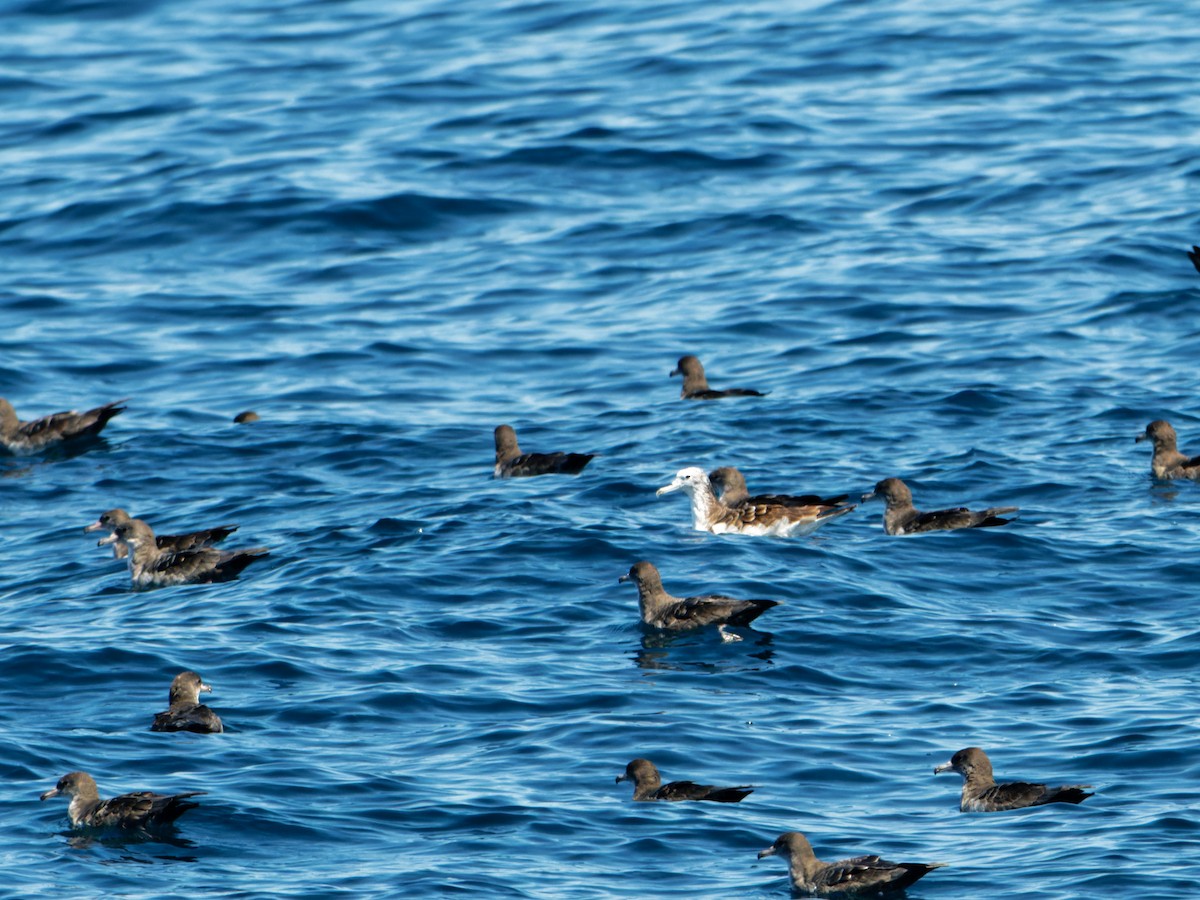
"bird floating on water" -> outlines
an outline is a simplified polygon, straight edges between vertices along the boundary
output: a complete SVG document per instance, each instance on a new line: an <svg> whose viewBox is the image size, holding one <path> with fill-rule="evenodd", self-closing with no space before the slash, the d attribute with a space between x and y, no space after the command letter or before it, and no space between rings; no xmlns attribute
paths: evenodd
<svg viewBox="0 0 1200 900"><path fill-rule="evenodd" d="M881 497L887 502L883 518L885 532L890 535L900 535L934 531L1003 526L1012 519L1000 518L1004 514L1017 512L1020 508L1011 506L990 508L980 511L972 511L964 507L946 509L922 513L913 506L911 490L898 478L891 477L878 482L872 492L862 495L862 503Z"/></svg>
<svg viewBox="0 0 1200 900"><path fill-rule="evenodd" d="M725 787L721 788L687 781L676 781L662 784L660 775L655 765L647 759L636 758L628 763L624 773L616 776L616 782L632 781L634 786L633 800L638 801L709 801L731 803L739 802L754 790L749 786Z"/></svg>
<svg viewBox="0 0 1200 900"><path fill-rule="evenodd" d="M0 443L15 455L34 452L70 442L81 440L99 435L109 420L127 408L121 405L125 400L116 401L94 408L82 413L73 411L55 413L26 422L19 419L11 403L6 399L0 398Z"/></svg>
<svg viewBox="0 0 1200 900"><path fill-rule="evenodd" d="M1068 785L1052 787L1039 783L1013 782L996 784L990 761L982 748L970 747L956 752L948 762L935 766L934 775L951 770L964 777L959 810L963 812L988 812L1005 811L1059 803L1077 804L1094 794L1085 790L1091 785Z"/></svg>
<svg viewBox="0 0 1200 900"><path fill-rule="evenodd" d="M186 799L206 792L196 791L167 795L146 791L131 792L105 800L100 799L96 783L89 774L76 770L61 777L54 788L40 794L43 801L56 796L69 796L68 816L73 826L96 828L153 829L172 825L182 814L200 805Z"/></svg>
<svg viewBox="0 0 1200 900"><path fill-rule="evenodd" d="M578 474L593 459L594 454L556 452L550 453L523 453L518 444L515 431L510 425L500 425L494 431L496 458L493 474L495 478L526 477L550 474Z"/></svg>
<svg viewBox="0 0 1200 900"><path fill-rule="evenodd" d="M795 889L810 896L839 896L874 895L903 891L931 871L947 864L892 863L876 855L865 855L827 863L817 859L809 841L800 832L787 832L780 835L772 845L756 854L759 859L775 855L783 856L788 863L790 876Z"/></svg>
<svg viewBox="0 0 1200 900"><path fill-rule="evenodd" d="M632 582L637 587L642 622L649 627L670 631L684 631L715 624L725 641L740 640L736 636L725 633L726 625L746 626L768 609L779 605L779 601L763 599L744 600L716 594L680 598L667 593L663 587L659 571L651 562L641 561L634 564L626 574L619 577L618 582Z"/></svg>
<svg viewBox="0 0 1200 900"><path fill-rule="evenodd" d="M1151 439L1153 446L1153 454L1151 464L1151 470L1154 477L1161 479L1200 479L1200 457L1189 457L1177 449L1177 436L1173 427L1164 420L1155 420L1146 426L1146 430L1135 438L1135 443Z"/></svg>
<svg viewBox="0 0 1200 900"><path fill-rule="evenodd" d="M195 733L220 733L224 731L222 721L213 710L199 702L199 693L212 691L211 685L204 683L198 674L192 671L185 671L175 676L169 690L169 708L155 715L151 730L158 732L170 732L187 731Z"/></svg>
<svg viewBox="0 0 1200 900"><path fill-rule="evenodd" d="M827 522L853 510L856 506L825 502L795 506L784 503L766 502L729 507L717 499L708 475L699 467L688 467L678 471L673 481L657 490L656 495L682 490L690 496L694 529L718 534L733 533L752 535L789 536L808 534Z"/></svg>
<svg viewBox="0 0 1200 900"><path fill-rule="evenodd" d="M220 542L237 530L238 525L229 525L174 535L155 535L155 542L158 549L171 552L204 548ZM97 546L112 544L114 558L119 559L127 558L128 546L126 542L119 539L116 532L118 527L133 519L125 509L115 508L102 513L98 520L84 527L85 533L108 529L110 533L97 541Z"/></svg>
<svg viewBox="0 0 1200 900"><path fill-rule="evenodd" d="M260 547L231 551L225 551L210 547L172 552L158 548L153 531L144 521L134 518L117 526L115 532L119 541L125 542L129 546L128 566L133 584L138 587L148 587L195 583L206 583L227 581L236 578L245 567L269 554L269 548Z"/></svg>
<svg viewBox="0 0 1200 900"><path fill-rule="evenodd" d="M827 507L848 506L852 508L854 504L847 503L848 495L844 494L826 498L816 494L791 495L787 494L776 494L750 495L744 476L736 467L724 466L713 470L708 473L709 480L719 500L728 507L749 506L764 504L774 504L794 507L805 506L823 506Z"/></svg>
<svg viewBox="0 0 1200 900"><path fill-rule="evenodd" d="M735 388L719 390L710 388L707 381L704 368L699 359L693 355L685 355L679 359L676 368L670 372L670 376L682 375L683 383L680 395L682 399L699 400L710 400L738 396L764 396L764 393L757 390L745 388Z"/></svg>

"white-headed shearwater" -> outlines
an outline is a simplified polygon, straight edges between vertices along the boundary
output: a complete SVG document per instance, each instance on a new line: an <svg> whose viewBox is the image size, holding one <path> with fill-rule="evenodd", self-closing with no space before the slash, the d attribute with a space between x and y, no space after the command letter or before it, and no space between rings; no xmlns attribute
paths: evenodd
<svg viewBox="0 0 1200 900"><path fill-rule="evenodd" d="M167 795L144 791L132 792L105 800L100 799L96 783L90 775L80 771L65 774L57 783L56 787L41 794L40 799L44 801L52 797L63 795L70 798L68 813L72 825L95 828L153 829L171 825L185 812L200 805L186 799L206 792L196 791Z"/></svg>
<svg viewBox="0 0 1200 900"><path fill-rule="evenodd" d="M208 583L234 579L245 567L269 554L269 548L259 547L233 551L222 551L210 547L174 552L158 549L152 529L141 519L132 519L116 527L117 538L129 545L128 565L132 581L136 587L160 586L190 583Z"/></svg>
<svg viewBox="0 0 1200 900"><path fill-rule="evenodd" d="M172 552L202 548L218 543L237 530L238 525L229 525L174 535L155 535L156 546L161 550ZM84 527L85 533L108 529L110 533L97 541L97 546L112 544L114 559L124 559L128 554L128 545L117 537L116 530L118 526L129 522L132 518L126 510L119 508L114 508L100 515L99 520Z"/></svg>
<svg viewBox="0 0 1200 900"><path fill-rule="evenodd" d="M824 506L828 507L845 506L853 508L854 504L847 503L848 495L844 494L826 498L813 494L796 495L778 494L750 495L743 475L736 467L724 466L710 471L708 476L718 499L727 506L734 507L747 505L774 504L796 507L801 506Z"/></svg>
<svg viewBox="0 0 1200 900"><path fill-rule="evenodd" d="M27 422L21 422L9 400L0 398L0 441L11 453L18 454L34 452L57 444L98 435L110 419L127 408L120 405L124 400L116 401L81 413L73 411L55 413Z"/></svg>
<svg viewBox="0 0 1200 900"><path fill-rule="evenodd" d="M832 519L852 511L856 507L819 504L795 506L770 502L742 505L731 508L718 500L706 473L698 467L688 467L679 471L671 483L658 489L656 495L683 489L690 497L694 529L716 534L735 533L754 535L787 536L808 534Z"/></svg>
<svg viewBox="0 0 1200 900"><path fill-rule="evenodd" d="M548 474L578 474L593 459L594 454L556 452L550 453L522 453L514 429L508 425L502 425L495 428L494 433L496 460L493 474L495 478L524 477Z"/></svg>
<svg viewBox="0 0 1200 900"><path fill-rule="evenodd" d="M634 787L633 800L638 801L708 801L734 803L739 802L754 791L751 786L743 786L718 788L711 785L703 785L688 781L676 781L662 784L660 774L652 762L643 758L636 758L628 763L624 773L616 776L616 782L632 781Z"/></svg>
<svg viewBox="0 0 1200 900"><path fill-rule="evenodd" d="M948 762L935 766L934 775L951 770L964 777L959 810L963 812L994 812L1026 808L1054 803L1077 804L1094 794L1083 790L1091 785L1068 785L1053 787L1038 783L1013 782L1000 784L995 782L990 761L984 751L977 747L969 747L956 752Z"/></svg>
<svg viewBox="0 0 1200 900"><path fill-rule="evenodd" d="M1001 514L1017 512L1019 507L994 507L979 511L972 511L964 507L946 509L922 513L913 507L911 490L898 478L892 477L879 481L872 492L862 495L863 503L881 496L887 502L883 518L885 532L890 535L901 535L932 531L1001 526L1008 523L1011 519L999 518Z"/></svg>
<svg viewBox="0 0 1200 900"><path fill-rule="evenodd" d="M619 577L618 582L633 582L637 588L642 622L649 627L672 631L688 630L715 624L725 640L735 640L733 636L725 635L725 626L746 626L768 609L779 605L779 601L763 599L744 600L716 594L680 598L667 593L663 587L660 574L654 565L646 561L634 563L627 574Z"/></svg>
<svg viewBox="0 0 1200 900"><path fill-rule="evenodd" d="M1153 453L1151 467L1153 475L1160 479L1200 479L1200 457L1189 457L1177 449L1177 436L1173 427L1164 420L1155 420L1148 425L1143 433L1134 438L1136 443L1148 439L1153 442Z"/></svg>
<svg viewBox="0 0 1200 900"><path fill-rule="evenodd" d="M703 366L699 359L693 355L685 355L679 359L676 368L670 372L670 376L683 375L683 383L680 395L682 399L701 400L709 400L735 396L764 396L763 392L745 388L735 388L719 390L709 388Z"/></svg>
<svg viewBox="0 0 1200 900"><path fill-rule="evenodd" d="M169 708L155 715L151 730L158 732L168 732L187 731L195 733L223 733L223 725L217 714L207 706L199 703L199 692L212 692L212 687L202 681L199 675L191 670L177 674L169 688Z"/></svg>
<svg viewBox="0 0 1200 900"><path fill-rule="evenodd" d="M810 896L835 896L876 895L905 890L929 872L947 864L893 863L874 855L860 856L827 863L817 859L808 840L800 832L787 832L779 836L772 845L758 853L758 859L775 855L786 857L794 889Z"/></svg>

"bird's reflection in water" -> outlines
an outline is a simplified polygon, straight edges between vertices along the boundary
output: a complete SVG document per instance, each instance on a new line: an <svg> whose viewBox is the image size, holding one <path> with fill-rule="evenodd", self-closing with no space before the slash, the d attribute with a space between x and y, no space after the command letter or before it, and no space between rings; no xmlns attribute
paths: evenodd
<svg viewBox="0 0 1200 900"><path fill-rule="evenodd" d="M99 829L92 830L60 832L72 849L83 850L98 848L113 850L124 850L144 845L149 849L166 846L182 850L190 850L197 847L196 842L182 837L173 829L159 829L151 831L136 829ZM125 862L148 864L161 861L198 862L198 858L190 854L155 854L142 856L131 853L122 853L107 860L112 863Z"/></svg>
<svg viewBox="0 0 1200 900"><path fill-rule="evenodd" d="M0 446L0 459L4 459L5 467L4 477L15 477L29 474L44 466L69 461L91 451L110 449L112 445L103 437L92 437L75 439L65 444L59 444L28 454L17 455L9 453Z"/></svg>
<svg viewBox="0 0 1200 900"><path fill-rule="evenodd" d="M633 654L634 663L639 668L647 670L673 670L696 669L725 672L732 671L754 671L774 662L773 633L740 628L735 642L711 632L648 632L642 636L640 649ZM713 658L713 648L721 648L721 658Z"/></svg>
<svg viewBox="0 0 1200 900"><path fill-rule="evenodd" d="M1152 490L1152 494L1155 500L1160 502L1171 503L1177 499L1180 491L1173 481L1156 483Z"/></svg>

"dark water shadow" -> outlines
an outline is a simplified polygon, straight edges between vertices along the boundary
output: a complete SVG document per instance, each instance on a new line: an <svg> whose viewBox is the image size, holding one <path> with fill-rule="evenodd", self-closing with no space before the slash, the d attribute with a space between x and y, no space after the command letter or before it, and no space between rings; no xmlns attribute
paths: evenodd
<svg viewBox="0 0 1200 900"><path fill-rule="evenodd" d="M692 669L726 672L732 669L757 670L772 663L775 652L773 648L774 634L747 628L730 628L723 632L707 628L690 632L672 632L648 631L642 636L640 649L633 653L634 664L639 668L647 670L681 670Z"/></svg>
<svg viewBox="0 0 1200 900"><path fill-rule="evenodd" d="M195 841L181 837L174 827L150 830L140 829L85 829L58 832L72 849L83 850L98 848L114 851L128 851L144 845L147 850L159 847L171 847L181 851L190 850L198 846ZM200 858L191 854L153 854L146 856L129 853L120 853L112 861L125 861L139 863L149 863L168 860L184 862L198 862Z"/></svg>
<svg viewBox="0 0 1200 900"><path fill-rule="evenodd" d="M5 448L0 447L0 466L3 470L0 477L20 477L31 473L41 466L70 460L94 450L107 450L111 448L110 443L102 436L89 436L54 445L33 453L21 454L12 453Z"/></svg>

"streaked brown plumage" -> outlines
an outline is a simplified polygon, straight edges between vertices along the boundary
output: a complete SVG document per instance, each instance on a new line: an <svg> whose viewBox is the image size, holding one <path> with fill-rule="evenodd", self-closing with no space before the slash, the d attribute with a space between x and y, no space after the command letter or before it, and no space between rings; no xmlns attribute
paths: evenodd
<svg viewBox="0 0 1200 900"><path fill-rule="evenodd" d="M887 502L883 518L885 531L888 535L900 535L932 531L1001 526L1012 521L998 516L1018 511L1019 507L994 507L979 511L972 511L964 507L946 509L922 513L913 506L911 490L898 478L893 477L878 481L873 491L862 496L862 501L867 502L876 498L882 498Z"/></svg>
<svg viewBox="0 0 1200 900"><path fill-rule="evenodd" d="M811 896L839 896L872 895L902 891L913 884L929 872L946 864L893 863L874 855L859 856L828 863L818 860L809 842L800 832L786 832L778 837L772 845L758 853L758 859L779 854L786 859L794 888Z"/></svg>
<svg viewBox="0 0 1200 900"><path fill-rule="evenodd" d="M206 792L198 791L167 795L146 791L128 793L106 800L100 799L96 783L89 774L79 771L65 774L57 783L56 787L41 794L40 800L62 795L70 798L68 813L72 825L78 827L105 828L149 829L168 827L185 812L200 805L186 799Z"/></svg>
<svg viewBox="0 0 1200 900"><path fill-rule="evenodd" d="M0 398L0 443L11 452L16 454L33 452L64 443L98 435L110 419L127 408L120 405L124 400L116 401L81 413L73 411L55 413L26 422L20 421L12 405L8 400Z"/></svg>
<svg viewBox="0 0 1200 900"><path fill-rule="evenodd" d="M658 489L656 495L682 490L689 495L694 529L718 534L733 533L753 535L790 536L808 534L832 519L850 512L855 506L819 504L793 505L768 501L731 507L718 500L706 473L698 467L689 467L679 471L671 483Z"/></svg>
<svg viewBox="0 0 1200 900"><path fill-rule="evenodd" d="M633 800L638 801L707 801L732 803L739 802L754 791L752 787L744 786L717 788L711 785L703 785L688 781L678 781L662 784L660 775L653 762L643 758L636 758L629 762L623 774L616 776L616 782L632 781L634 786Z"/></svg>
<svg viewBox="0 0 1200 900"><path fill-rule="evenodd" d="M948 762L935 766L934 775L951 770L964 777L959 810L963 812L997 812L1060 803L1077 804L1094 794L1083 790L1091 785L1069 785L1050 787L1042 783L1013 782L996 784L990 761L982 748L970 747L956 752Z"/></svg>

